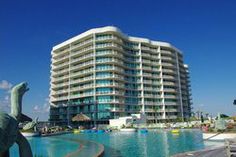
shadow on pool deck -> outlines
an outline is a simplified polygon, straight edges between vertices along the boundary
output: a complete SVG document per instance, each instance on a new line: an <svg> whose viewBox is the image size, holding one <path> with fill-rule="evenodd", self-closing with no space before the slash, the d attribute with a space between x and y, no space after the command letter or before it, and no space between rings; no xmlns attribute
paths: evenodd
<svg viewBox="0 0 236 157"><path fill-rule="evenodd" d="M73 152L70 153L65 156L68 157L76 157L80 156L83 157L81 156L88 157L102 157L104 153L104 146L102 144L91 141L75 139L71 138L58 137L56 138L61 138L59 139L70 141L76 142L81 146L78 149Z"/></svg>

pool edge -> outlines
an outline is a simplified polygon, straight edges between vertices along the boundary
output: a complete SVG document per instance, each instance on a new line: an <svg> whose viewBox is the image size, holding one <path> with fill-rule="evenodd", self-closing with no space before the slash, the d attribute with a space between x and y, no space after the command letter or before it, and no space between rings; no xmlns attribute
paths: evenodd
<svg viewBox="0 0 236 157"><path fill-rule="evenodd" d="M80 144L79 149L78 149L74 151L69 153L70 154L65 155L65 157L71 157L78 156L80 155L79 151L80 152L84 150L83 147L87 144L82 144L85 143L91 143L97 145L98 149L98 152L94 155L90 156L93 157L102 157L104 155L105 149L103 144L93 141L87 140L82 140L78 139L68 138L62 137L64 138L58 138L60 139L69 141L76 142L79 144Z"/></svg>

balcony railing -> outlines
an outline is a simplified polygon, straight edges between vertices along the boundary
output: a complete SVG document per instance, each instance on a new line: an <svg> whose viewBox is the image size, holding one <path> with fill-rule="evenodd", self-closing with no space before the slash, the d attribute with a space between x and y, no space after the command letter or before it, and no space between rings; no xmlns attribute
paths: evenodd
<svg viewBox="0 0 236 157"><path fill-rule="evenodd" d="M71 60L71 63L74 63L78 61L82 61L83 59L87 59L93 57L94 57L93 53L89 53L91 54L81 56L81 57L76 58Z"/></svg>

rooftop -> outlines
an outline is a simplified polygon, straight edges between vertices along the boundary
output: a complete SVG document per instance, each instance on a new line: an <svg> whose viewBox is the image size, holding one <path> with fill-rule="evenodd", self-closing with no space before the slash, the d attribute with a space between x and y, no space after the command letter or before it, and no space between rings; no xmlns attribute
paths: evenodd
<svg viewBox="0 0 236 157"><path fill-rule="evenodd" d="M146 38L136 37L128 36L122 32L119 28L112 26L106 26L104 27L94 28L87 31L69 39L59 44L54 46L52 50L55 50L62 47L67 45L82 38L95 33L113 32L119 33L122 36L128 40L135 42L139 42L146 43L154 45L161 46L170 47L178 51L178 52L182 52L175 47L169 43L160 41L154 41Z"/></svg>

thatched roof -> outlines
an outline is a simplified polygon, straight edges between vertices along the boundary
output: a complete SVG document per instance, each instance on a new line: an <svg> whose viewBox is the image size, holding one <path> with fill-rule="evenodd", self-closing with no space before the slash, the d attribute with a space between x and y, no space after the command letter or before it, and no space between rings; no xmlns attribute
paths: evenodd
<svg viewBox="0 0 236 157"><path fill-rule="evenodd" d="M91 119L91 118L84 114L80 113L81 114L78 114L72 118L72 121L90 121Z"/></svg>

